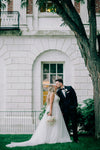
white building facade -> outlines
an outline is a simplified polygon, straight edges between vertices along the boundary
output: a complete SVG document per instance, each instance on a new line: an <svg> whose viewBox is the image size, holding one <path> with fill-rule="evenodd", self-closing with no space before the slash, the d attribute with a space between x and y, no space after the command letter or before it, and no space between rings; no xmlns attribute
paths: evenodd
<svg viewBox="0 0 100 150"><path fill-rule="evenodd" d="M78 47L77 42L72 31L70 30L68 26L59 26L63 23L61 18L57 15L47 11L43 12L39 12L35 0L30 0L28 8L21 8L21 0L11 0L11 4L7 5L4 11L18 11L20 15L19 20L19 26L21 30L22 34L15 35L14 32L6 31L6 34L4 28L0 37L0 112L0 116L1 120L0 125L0 133L33 133L35 127L32 126L37 125L36 121L38 117L39 113L34 111L40 111L45 101L47 93L47 86L54 84L55 78L63 78L64 84L67 85L71 85L75 89L78 99L79 104L84 100L89 98L93 98L93 87L92 82L87 69L85 66L83 58L81 56L80 51ZM77 8L88 32L88 18L87 13L86 4L79 4ZM100 30L100 20L99 13L97 13L97 26L99 32ZM6 18L6 23L4 23L2 18L1 27L10 26L8 21ZM12 25L16 15L9 14L8 18L12 19ZM13 25L16 27L16 24ZM5 17L4 15L1 17ZM100 7L100 0L99 5ZM24 113L24 115L21 114Z"/></svg>

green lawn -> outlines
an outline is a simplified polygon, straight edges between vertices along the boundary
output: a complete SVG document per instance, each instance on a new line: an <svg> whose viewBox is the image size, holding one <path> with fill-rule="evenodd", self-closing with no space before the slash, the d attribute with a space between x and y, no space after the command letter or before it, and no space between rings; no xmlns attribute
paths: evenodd
<svg viewBox="0 0 100 150"><path fill-rule="evenodd" d="M35 146L31 147L33 146L27 147L19 147L11 148L7 148L4 146L12 141L13 142L27 141L26 140L30 139L31 135L0 135L0 150L100 150L100 140L96 140L95 138L88 136L79 136L80 143L79 141L78 145L77 143L67 143L59 144L61 143L55 144L47 144Z"/></svg>

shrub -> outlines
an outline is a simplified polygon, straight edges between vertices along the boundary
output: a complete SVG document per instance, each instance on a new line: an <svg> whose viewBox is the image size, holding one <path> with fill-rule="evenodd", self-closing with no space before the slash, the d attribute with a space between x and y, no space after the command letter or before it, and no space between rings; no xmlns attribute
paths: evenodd
<svg viewBox="0 0 100 150"><path fill-rule="evenodd" d="M94 135L95 131L95 120L94 105L94 100L92 99L87 99L82 102L84 102L84 106L80 108L81 110L81 116L83 116L79 119L80 121L79 120L80 130L82 130L86 131L88 135Z"/></svg>

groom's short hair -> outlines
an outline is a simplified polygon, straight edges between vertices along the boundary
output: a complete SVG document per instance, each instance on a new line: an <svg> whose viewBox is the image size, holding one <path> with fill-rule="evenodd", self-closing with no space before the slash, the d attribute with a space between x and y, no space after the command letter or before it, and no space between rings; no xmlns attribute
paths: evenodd
<svg viewBox="0 0 100 150"><path fill-rule="evenodd" d="M63 85L63 80L61 79L56 79L55 82L57 81L62 83Z"/></svg>

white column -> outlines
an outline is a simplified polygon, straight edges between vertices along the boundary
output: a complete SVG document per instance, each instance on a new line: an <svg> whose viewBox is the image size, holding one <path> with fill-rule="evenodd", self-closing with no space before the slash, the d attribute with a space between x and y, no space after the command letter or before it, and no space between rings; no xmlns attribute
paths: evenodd
<svg viewBox="0 0 100 150"><path fill-rule="evenodd" d="M28 28L29 30L33 30L33 14L28 14L26 15L27 17L27 22Z"/></svg>
<svg viewBox="0 0 100 150"><path fill-rule="evenodd" d="M22 8L21 7L21 0L13 0L13 10L15 11L19 11L20 15L20 27L25 28L26 26L26 7ZM23 30L23 29L22 28L22 30Z"/></svg>
<svg viewBox="0 0 100 150"><path fill-rule="evenodd" d="M34 31L38 30L38 6L36 4L36 0L33 0L33 30L36 30Z"/></svg>

